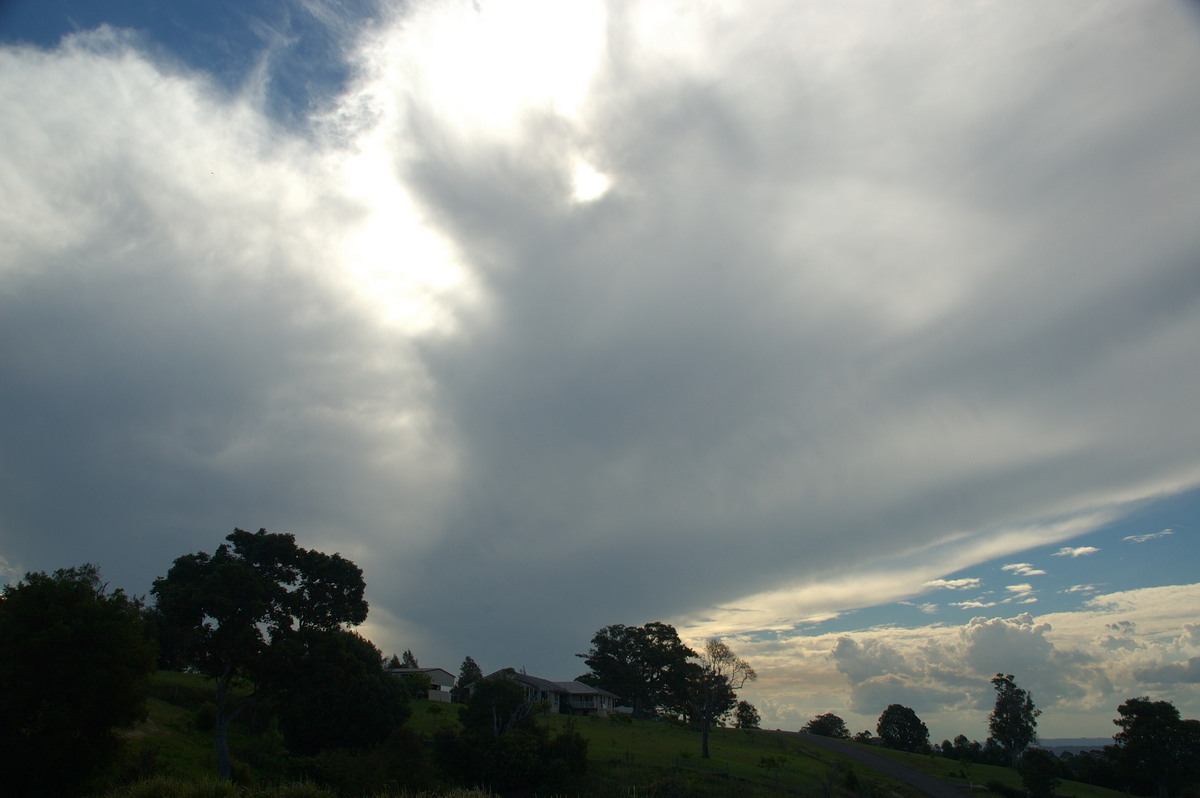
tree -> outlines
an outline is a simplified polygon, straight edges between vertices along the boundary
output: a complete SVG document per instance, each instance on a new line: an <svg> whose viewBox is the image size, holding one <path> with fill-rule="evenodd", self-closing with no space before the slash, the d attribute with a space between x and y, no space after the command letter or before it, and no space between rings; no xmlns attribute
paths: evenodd
<svg viewBox="0 0 1200 798"><path fill-rule="evenodd" d="M417 660L411 649L406 649L403 653L399 668L410 668L414 669L420 667Z"/></svg>
<svg viewBox="0 0 1200 798"><path fill-rule="evenodd" d="M813 718L801 728L801 732L822 736L841 739L850 739L850 733L843 719L832 713L824 713Z"/></svg>
<svg viewBox="0 0 1200 798"><path fill-rule="evenodd" d="M55 571L53 575L30 573L16 584L5 586L0 597L0 760L7 795L76 794L84 781L112 757L120 746L115 730L144 719L146 711L145 681L154 668L155 652L139 603L118 590L109 592L93 564Z"/></svg>
<svg viewBox="0 0 1200 798"><path fill-rule="evenodd" d="M1143 785L1153 787L1160 798L1166 798L1171 791L1188 783L1200 776L1200 721L1182 719L1177 708L1169 701L1152 701L1145 696L1128 699L1118 707L1119 718L1113 721L1121 730L1114 736L1116 761L1130 787L1139 792L1144 792Z"/></svg>
<svg viewBox="0 0 1200 798"><path fill-rule="evenodd" d="M305 629L281 634L269 648L257 673L288 749L295 754L311 756L326 750L342 748L364 748L383 743L394 730L403 725L411 713L404 684L379 667L381 653L371 642L352 631Z"/></svg>
<svg viewBox="0 0 1200 798"><path fill-rule="evenodd" d="M994 708L989 717L989 733L996 744L1006 752L1011 764L1015 768L1024 750L1036 741L1037 717L1042 713L1035 706L1030 694L1017 686L1013 676L998 673L991 681L997 693Z"/></svg>
<svg viewBox="0 0 1200 798"><path fill-rule="evenodd" d="M981 762L983 746L977 741L971 741L964 734L959 734L954 738L953 743L954 757L960 761L972 763Z"/></svg>
<svg viewBox="0 0 1200 798"><path fill-rule="evenodd" d="M620 696L625 704L632 706L634 717L646 717L654 714L659 708L673 705L684 693L690 672L689 659L697 656L696 652L683 644L673 626L659 622L650 622L641 627L629 627L619 624L603 627L593 636L588 654L578 654L592 671L579 677L579 681L608 690Z"/></svg>
<svg viewBox="0 0 1200 798"><path fill-rule="evenodd" d="M1027 794L1031 798L1051 798L1060 784L1063 767L1053 753L1044 749L1030 748L1023 753L1017 767Z"/></svg>
<svg viewBox="0 0 1200 798"><path fill-rule="evenodd" d="M250 702L260 697L267 678L262 672L268 649L295 630L335 631L364 621L368 612L361 569L337 554L330 555L297 547L293 535L234 530L211 556L204 552L177 557L166 577L156 578L151 591L166 622L182 635L181 654L184 663L215 681L217 766L219 778L230 780L232 766L228 745L228 726ZM257 688L247 698L235 698L231 689L238 680L247 680Z"/></svg>
<svg viewBox="0 0 1200 798"><path fill-rule="evenodd" d="M692 703L701 733L701 758L709 758L709 734L712 724L735 706L737 690L742 688L746 682L757 680L757 674L747 661L742 659L721 639L711 639L706 641L703 653L699 656L700 668L692 684Z"/></svg>
<svg viewBox="0 0 1200 798"><path fill-rule="evenodd" d="M456 684L451 691L451 699L457 703L466 703L469 693L470 685L482 679L483 675L481 668L471 656L466 656L460 667L460 672Z"/></svg>
<svg viewBox="0 0 1200 798"><path fill-rule="evenodd" d="M746 729L757 729L760 727L761 717L754 705L744 700L739 701L735 710L735 728Z"/></svg>
<svg viewBox="0 0 1200 798"><path fill-rule="evenodd" d="M913 709L897 704L890 704L878 718L877 731L879 736L889 748L916 753L929 748L929 733L927 727L919 718Z"/></svg>

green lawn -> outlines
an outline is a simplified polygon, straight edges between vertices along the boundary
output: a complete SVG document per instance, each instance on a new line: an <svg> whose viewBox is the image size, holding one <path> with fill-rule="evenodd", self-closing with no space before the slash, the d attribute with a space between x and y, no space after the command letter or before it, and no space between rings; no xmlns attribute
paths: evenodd
<svg viewBox="0 0 1200 798"><path fill-rule="evenodd" d="M589 772L575 795L632 798L639 796L737 796L741 798L772 798L797 795L860 796L875 798L912 796L914 791L847 759L783 733L763 730L713 729L710 739L711 759L700 758L700 734L668 722L546 715L537 718L552 734L571 727L589 741ZM137 775L160 775L196 781L210 780L215 771L214 736L203 720L212 700L213 684L199 676L164 672L153 677L148 720L127 733L129 751L112 775L123 781ZM270 784L288 771L286 751L268 719L258 718L252 723L234 725L229 738L240 782ZM1021 781L1013 769L976 765L962 766L956 761L871 747L871 751L942 779L983 784L993 780L1019 789ZM408 728L419 738L429 742L440 728L457 728L460 705L415 700ZM1058 792L1065 798L1120 798L1120 793L1066 781Z"/></svg>

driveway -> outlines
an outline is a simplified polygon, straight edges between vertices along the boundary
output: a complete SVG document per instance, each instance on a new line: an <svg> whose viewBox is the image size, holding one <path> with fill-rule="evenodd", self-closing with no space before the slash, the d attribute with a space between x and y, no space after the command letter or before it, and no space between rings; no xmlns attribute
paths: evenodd
<svg viewBox="0 0 1200 798"><path fill-rule="evenodd" d="M965 786L939 779L875 754L858 746L837 739L802 733L790 733L807 743L822 747L858 762L867 767L894 778L912 787L930 798L964 798L969 794Z"/></svg>

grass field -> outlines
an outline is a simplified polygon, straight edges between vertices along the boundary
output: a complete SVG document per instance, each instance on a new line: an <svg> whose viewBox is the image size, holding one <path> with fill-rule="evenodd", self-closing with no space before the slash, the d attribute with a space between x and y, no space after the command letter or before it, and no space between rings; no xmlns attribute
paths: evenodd
<svg viewBox="0 0 1200 798"><path fill-rule="evenodd" d="M903 798L916 795L913 790L857 763L786 734L764 730L713 729L710 739L710 760L700 758L700 734L671 723L620 718L597 718L548 715L538 718L552 733L571 727L588 740L589 773L571 794L591 797L670 798L736 795L740 798L773 798L799 795ZM128 733L129 753L109 776L111 784L141 778L164 777L198 785L210 781L216 769L212 729L205 729L204 716L211 711L212 684L191 674L160 673L154 676L149 719ZM271 795L289 771L286 749L266 719L249 724L235 724L229 737L238 782L258 786L259 792L240 795ZM939 757L916 755L870 747L871 751L941 779L981 785L993 780L1020 789L1020 777L1011 769L959 763ZM408 727L421 740L430 741L438 729L458 727L458 705L416 700ZM1065 781L1058 794L1071 798L1120 798L1119 793ZM111 798L135 793L113 791ZM159 790L162 795L191 794ZM153 789L140 795L156 795Z"/></svg>

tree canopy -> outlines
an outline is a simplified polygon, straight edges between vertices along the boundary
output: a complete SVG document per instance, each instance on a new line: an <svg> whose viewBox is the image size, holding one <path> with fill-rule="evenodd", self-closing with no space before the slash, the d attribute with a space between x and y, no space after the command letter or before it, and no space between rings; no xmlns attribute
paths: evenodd
<svg viewBox="0 0 1200 798"><path fill-rule="evenodd" d="M652 622L638 628L617 624L604 627L593 636L588 654L579 654L592 671L579 677L579 681L608 690L620 696L623 702L632 707L635 718L654 714L658 709L679 704L686 690L689 660L697 656L696 652L683 644L673 626L660 622Z"/></svg>
<svg viewBox="0 0 1200 798"><path fill-rule="evenodd" d="M877 733L887 747L915 753L929 748L929 734L927 726L919 718L913 709L899 704L890 704L878 718Z"/></svg>
<svg viewBox="0 0 1200 798"><path fill-rule="evenodd" d="M1169 701L1152 701L1145 696L1128 699L1118 707L1119 717L1113 721L1121 730L1114 736L1116 760L1129 785L1136 789L1143 784L1152 785L1160 798L1164 798L1175 788L1193 782L1200 777L1200 721L1182 719L1177 708Z"/></svg>
<svg viewBox="0 0 1200 798"><path fill-rule="evenodd" d="M739 656L721 639L709 639L699 657L699 670L693 674L691 687L692 703L701 732L701 758L709 758L709 733L712 723L733 710L736 705L736 690L741 689L746 682L755 680L758 676L752 666Z"/></svg>
<svg viewBox="0 0 1200 798"><path fill-rule="evenodd" d="M802 732L816 735L841 739L850 739L851 735L843 719L834 713L824 713L813 718L801 728Z"/></svg>
<svg viewBox="0 0 1200 798"><path fill-rule="evenodd" d="M990 680L997 693L994 708L989 717L989 732L993 740L1008 754L1012 766L1016 767L1022 754L1027 747L1036 741L1037 717L1042 713L1035 706L1031 696L1027 691L1017 686L1013 676L999 673Z"/></svg>
<svg viewBox="0 0 1200 798"><path fill-rule="evenodd" d="M204 552L179 556L165 576L155 580L152 591L165 624L176 630L180 641L180 657L185 664L215 680L217 716L215 726L219 777L228 780L232 772L227 739L228 725L251 699L233 700L229 689L236 679L245 679L261 689L277 674L273 668L268 675L261 670L271 660L264 655L272 645L288 640L291 633L333 632L365 620L368 610L361 568L337 554L329 555L297 546L293 535L235 529L211 556Z"/></svg>
<svg viewBox="0 0 1200 798"><path fill-rule="evenodd" d="M154 668L155 654L139 604L119 590L108 592L94 564L44 573L29 573L18 584L5 586L0 597L0 686L0 763L9 795L74 794L84 780L107 761L119 746L114 730L145 718L146 707L144 682Z"/></svg>
<svg viewBox="0 0 1200 798"><path fill-rule="evenodd" d="M280 635L269 648L261 665L256 669L260 687L267 697L289 751L301 755L314 755L326 750L341 748L363 748L383 742L393 730L402 725L411 713L405 685L380 667L381 652L368 640L351 631L303 629Z"/></svg>

